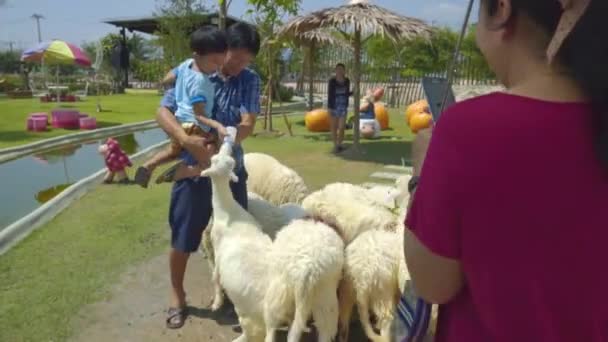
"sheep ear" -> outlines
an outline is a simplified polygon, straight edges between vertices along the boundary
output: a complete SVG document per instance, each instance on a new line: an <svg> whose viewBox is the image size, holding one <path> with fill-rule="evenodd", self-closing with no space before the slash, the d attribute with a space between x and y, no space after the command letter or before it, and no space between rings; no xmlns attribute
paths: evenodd
<svg viewBox="0 0 608 342"><path fill-rule="evenodd" d="M200 175L202 177L209 177L210 175L210 170L209 168L204 170L203 170Z"/></svg>
<svg viewBox="0 0 608 342"><path fill-rule="evenodd" d="M239 179L234 172L231 172L230 177L232 182L237 183Z"/></svg>

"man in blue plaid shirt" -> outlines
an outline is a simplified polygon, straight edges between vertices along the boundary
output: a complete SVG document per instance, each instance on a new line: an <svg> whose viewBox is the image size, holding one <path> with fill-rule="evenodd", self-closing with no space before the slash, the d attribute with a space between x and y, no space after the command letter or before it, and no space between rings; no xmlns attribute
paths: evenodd
<svg viewBox="0 0 608 342"><path fill-rule="evenodd" d="M209 179L200 177L199 165L208 165L209 161L207 156L203 151L203 138L186 135L172 113L176 103L169 90L162 101L157 117L159 124L171 137L180 142L184 149L183 162L175 172L169 214L169 219L172 235L172 248L169 255L172 287L171 303L166 322L168 328L182 328L186 318L186 299L183 281L189 255L198 250L203 232L209 221L212 214L211 197L211 184ZM233 153L236 162L235 173L238 177L238 182L230 184L234 199L247 210L247 172L244 167L242 143L253 131L257 114L260 112L260 78L254 71L247 68L260 50L260 37L255 28L245 23L237 23L227 28L228 50L226 59L218 74L209 78L216 84L215 105L212 112L213 118L225 126L232 126L238 128Z"/></svg>

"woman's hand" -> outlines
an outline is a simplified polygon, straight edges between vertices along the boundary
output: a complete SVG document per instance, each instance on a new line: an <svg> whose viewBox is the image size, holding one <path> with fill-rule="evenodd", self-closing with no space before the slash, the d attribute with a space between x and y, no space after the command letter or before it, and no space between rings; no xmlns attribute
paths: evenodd
<svg viewBox="0 0 608 342"><path fill-rule="evenodd" d="M420 176L421 171L426 155L430 142L432 134L432 128L428 128L419 131L413 141L412 146L412 152L413 176Z"/></svg>

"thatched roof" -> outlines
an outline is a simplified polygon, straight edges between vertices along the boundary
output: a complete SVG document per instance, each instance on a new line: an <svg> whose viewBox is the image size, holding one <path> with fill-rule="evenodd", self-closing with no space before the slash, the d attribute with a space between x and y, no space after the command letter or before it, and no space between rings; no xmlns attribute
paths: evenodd
<svg viewBox="0 0 608 342"><path fill-rule="evenodd" d="M343 40L337 39L330 31L322 29L318 29L310 31L301 32L296 35L290 37L299 45L309 45L313 43L318 46L319 45L345 45Z"/></svg>
<svg viewBox="0 0 608 342"><path fill-rule="evenodd" d="M298 33L284 31L283 29L279 29L276 35L280 38L285 38L293 40L298 46L310 46L313 42L316 46L327 45L332 45L348 48L350 46L341 39L337 38L330 29L317 29L305 32L296 32ZM275 38L271 39L265 39L262 43L263 46L275 41Z"/></svg>
<svg viewBox="0 0 608 342"><path fill-rule="evenodd" d="M362 35L366 36L371 35L382 35L394 40L412 38L420 35L425 36L431 34L431 27L421 20L409 17L405 17L373 4L363 1L354 1L349 4L332 8L328 8L314 12L304 16L299 16L292 19L288 24L284 26L281 32L283 34L294 34L311 31L320 28L333 27L342 31L351 31L356 28L361 30Z"/></svg>

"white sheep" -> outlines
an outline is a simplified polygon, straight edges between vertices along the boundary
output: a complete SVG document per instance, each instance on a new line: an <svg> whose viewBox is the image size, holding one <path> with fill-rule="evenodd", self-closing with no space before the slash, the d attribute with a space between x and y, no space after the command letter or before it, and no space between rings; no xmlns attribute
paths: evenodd
<svg viewBox="0 0 608 342"><path fill-rule="evenodd" d="M229 184L230 180L237 179L232 170L236 163L230 155L230 146L223 145L218 154L212 157L210 167L203 171L201 175L210 177L213 191L212 200L214 211L213 223L211 231L211 240L215 254L215 265L212 276L215 292L215 296L212 309L219 309L223 303L223 288L233 303L244 333L234 341L263 341L265 334L265 328L262 303L266 294L268 279L269 254L272 246L272 241L269 236L263 233L254 218L233 199Z"/></svg>
<svg viewBox="0 0 608 342"><path fill-rule="evenodd" d="M223 145L218 154L212 157L210 167L200 175L210 177L213 189L212 202L214 209L214 220L211 232L211 241L214 248L216 261L213 273L215 292L214 309L220 308L223 299L222 287L233 303L244 333L234 341L263 341L273 341L275 329L284 321L293 322L289 335L289 342L296 342L306 327L308 316L312 313L319 331L323 331L323 342L330 342L336 333L338 316L336 292L342 269L344 244L336 232L327 225L309 220L296 220L280 231L274 244L268 235L263 233L257 221L233 199L228 182L236 177L232 171L236 162L230 155L230 146ZM265 318L271 323L266 327ZM307 229L306 234L302 234L302 229Z"/></svg>
<svg viewBox="0 0 608 342"><path fill-rule="evenodd" d="M291 203L284 204L278 207L270 203L255 193L248 192L248 211L256 220L264 233L268 235L274 240L277 232L293 220L307 217L308 213L299 205ZM214 268L214 252L211 240L212 220L203 232L201 246L204 253L210 266L210 270Z"/></svg>
<svg viewBox="0 0 608 342"><path fill-rule="evenodd" d="M283 323L292 321L288 336L288 342L298 342L304 331L309 331L306 327L308 318L312 315L317 329L320 342L331 342L336 335L338 327L338 307L337 290L342 274L344 258L344 243L336 231L323 223L309 219L295 221L279 231L273 245L273 249L270 255L270 280L265 300L266 342L274 342L275 332Z"/></svg>
<svg viewBox="0 0 608 342"><path fill-rule="evenodd" d="M302 207L314 217L328 224L337 228L347 245L358 235L365 231L372 229L395 231L397 226L394 214L385 206L376 202L368 195L367 190L361 187L346 183L333 183L307 196L302 203Z"/></svg>
<svg viewBox="0 0 608 342"><path fill-rule="evenodd" d="M270 155L259 153L248 153L244 155L244 164L248 174L248 186L249 190L259 195L274 205L280 205L288 203L300 203L309 191L303 179L292 169L282 164L276 159Z"/></svg>
<svg viewBox="0 0 608 342"><path fill-rule="evenodd" d="M346 247L345 258L344 276L340 289L340 335L339 342L348 342L348 331L353 305L357 304L360 321L368 338L375 342L391 342L390 332L396 306L406 283L409 277L403 253L403 230L402 226L395 232L376 230L371 230L364 232L357 237ZM370 320L370 311L375 315L380 334L376 334Z"/></svg>

